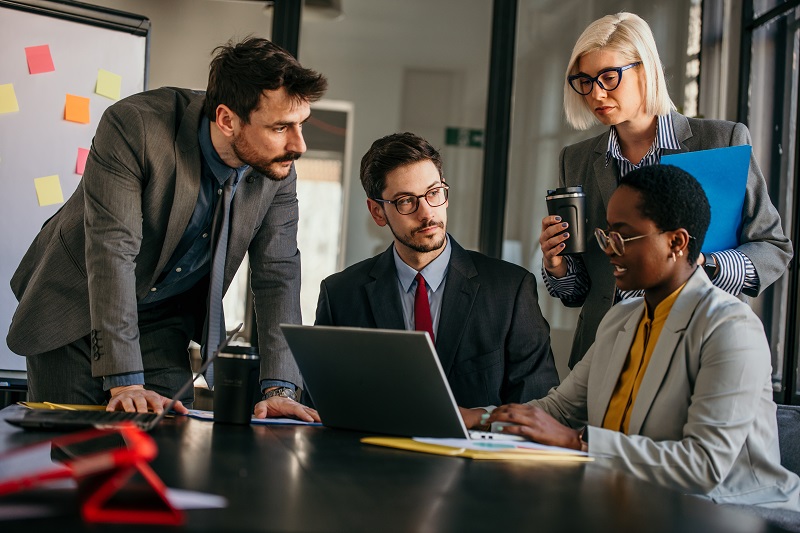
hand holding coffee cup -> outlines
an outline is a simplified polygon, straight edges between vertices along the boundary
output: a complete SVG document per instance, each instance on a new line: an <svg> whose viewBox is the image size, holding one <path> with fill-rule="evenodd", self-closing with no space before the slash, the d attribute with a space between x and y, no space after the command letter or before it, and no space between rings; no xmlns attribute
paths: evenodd
<svg viewBox="0 0 800 533"><path fill-rule="evenodd" d="M566 266L561 257L567 254L577 254L585 252L585 195L580 185L549 190L546 198L549 215L542 220L542 233L539 240L543 252L545 267L551 274L560 277L566 274Z"/></svg>
<svg viewBox="0 0 800 533"><path fill-rule="evenodd" d="M567 266L560 253L566 246L565 241L570 238L569 229L569 223L562 220L561 216L553 215L549 215L542 219L542 230L539 239L540 246L543 253L543 260L544 266L550 275L559 278L566 275Z"/></svg>

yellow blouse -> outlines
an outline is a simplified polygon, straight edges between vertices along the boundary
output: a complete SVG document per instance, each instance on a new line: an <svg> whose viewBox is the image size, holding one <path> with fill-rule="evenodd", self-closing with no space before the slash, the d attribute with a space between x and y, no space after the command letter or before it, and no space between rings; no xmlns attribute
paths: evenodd
<svg viewBox="0 0 800 533"><path fill-rule="evenodd" d="M645 312L639 324L637 332L609 403L603 422L602 427L628 434L631 413L643 378L660 334L673 305L685 284L684 284L657 305L651 320L649 310L645 301Z"/></svg>

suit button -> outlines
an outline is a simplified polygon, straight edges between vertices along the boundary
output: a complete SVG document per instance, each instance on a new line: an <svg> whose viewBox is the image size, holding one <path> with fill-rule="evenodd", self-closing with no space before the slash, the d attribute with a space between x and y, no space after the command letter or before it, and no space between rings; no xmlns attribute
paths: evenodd
<svg viewBox="0 0 800 533"><path fill-rule="evenodd" d="M253 183L255 180L254 176L250 175L246 178L246 182L249 183Z"/></svg>

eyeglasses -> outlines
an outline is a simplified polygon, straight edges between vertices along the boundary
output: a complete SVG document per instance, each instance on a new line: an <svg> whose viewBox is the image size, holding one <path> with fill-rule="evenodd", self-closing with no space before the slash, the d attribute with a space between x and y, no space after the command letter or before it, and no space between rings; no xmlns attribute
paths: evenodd
<svg viewBox="0 0 800 533"><path fill-rule="evenodd" d="M636 236L628 238L624 238L617 232L611 231L606 234L601 228L595 228L595 236L600 247L605 250L610 246L614 253L618 256L624 255L625 251L625 243L647 237L664 233L664 231L645 235Z"/></svg>
<svg viewBox="0 0 800 533"><path fill-rule="evenodd" d="M640 65L643 62L639 61L620 67L612 67L600 71L596 77L592 77L586 74L582 74L572 75L568 77L568 82L572 89L582 95L588 95L592 92L595 81L604 91L614 91L619 85L624 71Z"/></svg>
<svg viewBox="0 0 800 533"><path fill-rule="evenodd" d="M422 195L407 195L401 196L393 200L386 200L378 198L373 198L374 201L385 204L393 204L399 213L403 215L408 215L412 214L418 210L420 198L424 198L430 207L437 207L443 205L448 199L448 195L449 185L443 183L441 186L432 188Z"/></svg>

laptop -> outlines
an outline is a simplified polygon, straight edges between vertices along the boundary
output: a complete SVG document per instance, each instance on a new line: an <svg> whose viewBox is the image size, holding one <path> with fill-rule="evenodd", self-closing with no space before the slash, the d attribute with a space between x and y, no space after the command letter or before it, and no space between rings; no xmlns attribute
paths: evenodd
<svg viewBox="0 0 800 533"><path fill-rule="evenodd" d="M166 415L171 411L178 399L183 396L201 374L203 374L219 353L223 350L244 325L240 323L228 336L215 352L210 356L191 379L184 383L161 413L132 413L120 411L105 411L32 409L13 414L5 419L8 423L25 429L34 430L69 431L78 429L95 428L101 429L117 427L126 423L133 424L143 431L148 432L157 426Z"/></svg>
<svg viewBox="0 0 800 533"><path fill-rule="evenodd" d="M281 328L303 377L307 391L325 426L405 437L526 440L519 436L467 430L459 411L434 346L426 332L346 327L308 326L281 324Z"/></svg>

